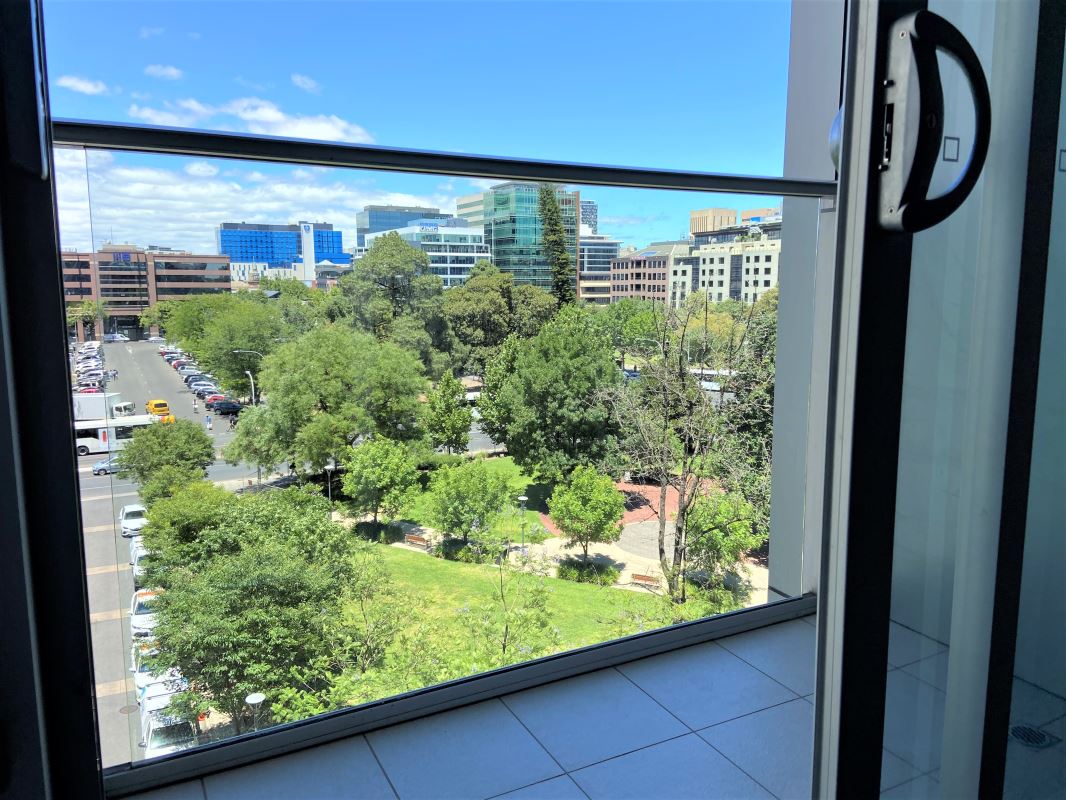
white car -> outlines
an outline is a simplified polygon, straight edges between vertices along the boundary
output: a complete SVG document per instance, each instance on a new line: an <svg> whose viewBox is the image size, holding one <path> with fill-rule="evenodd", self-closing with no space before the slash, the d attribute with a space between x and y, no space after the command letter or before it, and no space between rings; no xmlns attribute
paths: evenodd
<svg viewBox="0 0 1066 800"><path fill-rule="evenodd" d="M151 336L146 339L147 343L163 344L166 342L165 338L160 336Z"/></svg>
<svg viewBox="0 0 1066 800"><path fill-rule="evenodd" d="M148 554L148 550L143 544L141 536L131 537L130 552L130 562L135 587L140 588L142 584L144 572L144 565L143 561Z"/></svg>
<svg viewBox="0 0 1066 800"><path fill-rule="evenodd" d="M144 505L136 504L132 504L123 507L120 511L118 521L122 536L128 538L138 534L147 523L147 510Z"/></svg>
<svg viewBox="0 0 1066 800"><path fill-rule="evenodd" d="M158 597L159 593L155 591L139 590L134 593L131 603L130 614L131 635L135 638L149 637L153 635L157 622L154 606L154 600Z"/></svg>
<svg viewBox="0 0 1066 800"><path fill-rule="evenodd" d="M197 393L203 390L210 390L217 391L218 387L213 383L209 381L196 381L189 385L190 392Z"/></svg>
<svg viewBox="0 0 1066 800"><path fill-rule="evenodd" d="M104 338L104 342L130 342L129 338L123 334L117 333L110 334L105 334Z"/></svg>

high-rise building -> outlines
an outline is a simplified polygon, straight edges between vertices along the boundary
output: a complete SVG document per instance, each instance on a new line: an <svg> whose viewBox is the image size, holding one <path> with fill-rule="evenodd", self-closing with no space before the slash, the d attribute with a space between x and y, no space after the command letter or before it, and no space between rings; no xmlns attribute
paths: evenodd
<svg viewBox="0 0 1066 800"><path fill-rule="evenodd" d="M777 221L755 226L736 226L732 228L698 235L692 253L698 261L698 286L694 289L706 293L712 302L721 302L729 299L752 304L778 283L782 243L780 238L781 222Z"/></svg>
<svg viewBox="0 0 1066 800"><path fill-rule="evenodd" d="M223 222L216 231L218 253L229 256L231 261L242 263L263 263L276 268L291 268L293 262L302 260L304 238L302 233L304 225L310 225L315 249L314 257L316 262L326 260L337 262L345 261L349 257L344 253L342 232L333 228L332 224L317 222L313 223L301 221L296 224L276 224Z"/></svg>
<svg viewBox="0 0 1066 800"><path fill-rule="evenodd" d="M701 232L708 232L736 226L737 222L737 210L729 208L707 208L690 211L690 234L694 235Z"/></svg>
<svg viewBox="0 0 1066 800"><path fill-rule="evenodd" d="M415 220L421 219L442 220L450 218L454 215L440 212L440 208L390 205L369 205L356 214L357 232L357 247L365 247L367 234L396 229L410 225Z"/></svg>
<svg viewBox="0 0 1066 800"><path fill-rule="evenodd" d="M610 304L611 262L619 256L620 242L608 236L595 234L589 231L586 225L582 224L579 245L578 284L578 296L579 300L598 305Z"/></svg>
<svg viewBox="0 0 1066 800"><path fill-rule="evenodd" d="M587 226L592 234L598 234L598 206L596 202L589 200L582 200L580 203L580 223Z"/></svg>
<svg viewBox="0 0 1066 800"><path fill-rule="evenodd" d="M65 299L68 306L86 300L101 300L108 314L105 326L107 331L123 333L136 340L144 333L138 315L159 301L184 300L193 295L231 292L230 258L224 255L203 255L167 248L145 248L129 244L106 244L97 252L63 251L62 256L62 270ZM78 337L83 338L82 325L78 322Z"/></svg>
<svg viewBox="0 0 1066 800"><path fill-rule="evenodd" d="M466 221L470 227L483 227L485 219L484 205L485 201L485 193L479 192L474 194L463 196L456 199L456 216Z"/></svg>
<svg viewBox="0 0 1066 800"><path fill-rule="evenodd" d="M366 238L367 246L372 247L374 240L394 231L406 242L422 249L428 255L431 273L440 276L446 288L460 285L466 281L473 266L478 260L492 261L490 247L485 243L484 228L459 225L463 221L456 219L439 221L429 219L414 221L412 225L393 230L368 234Z"/></svg>
<svg viewBox="0 0 1066 800"><path fill-rule="evenodd" d="M531 183L509 182L494 187L485 194L485 235L497 267L514 275L516 283L537 285L547 289L551 287L551 267L543 252L541 240L542 235L538 201L539 185ZM579 193L555 187L575 279L577 273L578 257Z"/></svg>

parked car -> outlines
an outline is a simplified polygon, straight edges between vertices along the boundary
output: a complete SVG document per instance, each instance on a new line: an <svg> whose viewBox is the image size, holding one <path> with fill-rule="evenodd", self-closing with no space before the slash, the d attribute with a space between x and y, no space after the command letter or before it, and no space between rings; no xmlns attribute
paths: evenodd
<svg viewBox="0 0 1066 800"><path fill-rule="evenodd" d="M216 393L214 394L210 394L205 397L204 398L205 405L207 408L211 408L213 403L229 399L223 394Z"/></svg>
<svg viewBox="0 0 1066 800"><path fill-rule="evenodd" d="M118 521L122 537L128 538L138 534L147 523L147 510L145 506L140 504L133 504L122 507L118 516Z"/></svg>
<svg viewBox="0 0 1066 800"><path fill-rule="evenodd" d="M209 395L217 393L220 389L216 386L212 385L207 385L209 386L200 387L193 390L197 397L202 399L207 397Z"/></svg>
<svg viewBox="0 0 1066 800"><path fill-rule="evenodd" d="M98 387L92 386L79 386L75 391L75 393L82 394L91 394L102 393L102 389Z"/></svg>
<svg viewBox="0 0 1066 800"><path fill-rule="evenodd" d="M98 476L112 474L118 471L117 460L117 456L112 456L108 458L97 462L92 465L92 473ZM100 390L94 390L98 392Z"/></svg>
<svg viewBox="0 0 1066 800"><path fill-rule="evenodd" d="M165 338L160 336L151 336L147 337L146 341L150 343L165 343Z"/></svg>
<svg viewBox="0 0 1066 800"><path fill-rule="evenodd" d="M238 414L243 410L244 406L237 402L230 400L223 400L213 404L212 409L216 414L225 416Z"/></svg>
<svg viewBox="0 0 1066 800"><path fill-rule="evenodd" d="M129 338L123 334L117 333L113 333L109 334L105 334L103 338L103 342L130 342Z"/></svg>
<svg viewBox="0 0 1066 800"><path fill-rule="evenodd" d="M188 373L182 376L182 380L188 385L196 381L203 381L208 380L206 374L197 371L195 372Z"/></svg>
<svg viewBox="0 0 1066 800"><path fill-rule="evenodd" d="M149 552L140 540L135 547L131 547L131 556L130 561L135 588L141 588L144 574L144 559ZM139 541L142 537L137 537Z"/></svg>
<svg viewBox="0 0 1066 800"><path fill-rule="evenodd" d="M218 387L212 382L205 379L203 379L192 381L189 385L189 389L195 393L201 389L208 388L213 390L212 393L216 393L218 391Z"/></svg>
<svg viewBox="0 0 1066 800"><path fill-rule="evenodd" d="M154 608L154 601L158 595L156 591L139 590L134 593L131 603L130 615L131 633L133 637L138 638L148 637L152 635L157 623Z"/></svg>

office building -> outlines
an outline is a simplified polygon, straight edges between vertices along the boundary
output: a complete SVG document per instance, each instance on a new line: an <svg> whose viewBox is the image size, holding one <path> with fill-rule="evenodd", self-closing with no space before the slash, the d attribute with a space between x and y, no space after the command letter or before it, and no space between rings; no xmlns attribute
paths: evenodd
<svg viewBox="0 0 1066 800"><path fill-rule="evenodd" d="M595 201L587 200L582 200L580 203L580 223L588 227L590 232L593 234L598 234L598 205Z"/></svg>
<svg viewBox="0 0 1066 800"><path fill-rule="evenodd" d="M484 206L485 193L479 192L474 194L463 196L456 199L456 217L462 219L471 227L483 227L485 219Z"/></svg>
<svg viewBox="0 0 1066 800"><path fill-rule="evenodd" d="M737 210L729 208L707 208L690 211L690 234L694 235L699 232L707 232L737 226Z"/></svg>
<svg viewBox="0 0 1066 800"><path fill-rule="evenodd" d="M590 231L586 225L581 224L582 231L579 242L578 285L578 298L583 301L599 305L610 304L611 262L619 256L620 242L608 236L595 234ZM582 211L585 204L583 200Z"/></svg>
<svg viewBox="0 0 1066 800"><path fill-rule="evenodd" d="M780 221L762 226L743 226L697 235L691 254L699 261L697 265L699 285L692 288L706 293L712 302L721 302L729 299L747 303L757 302L758 297L777 285L781 258Z"/></svg>
<svg viewBox="0 0 1066 800"><path fill-rule="evenodd" d="M303 252L303 226L309 225L312 232L316 261L327 260L340 261L345 259L342 232L333 228L332 224L300 221L296 224L222 223L217 230L218 253L229 257L233 262L246 263L265 263L272 267L291 267L292 263L301 259Z"/></svg>
<svg viewBox="0 0 1066 800"><path fill-rule="evenodd" d="M357 232L357 246L362 247L366 246L366 235L383 231L392 230L407 226L420 219L441 220L450 218L454 215L440 212L440 208L391 205L369 205L356 214Z"/></svg>
<svg viewBox="0 0 1066 800"><path fill-rule="evenodd" d="M740 211L740 224L744 225L748 225L766 222L780 222L782 210L780 206L775 208L763 208L744 210Z"/></svg>
<svg viewBox="0 0 1066 800"><path fill-rule="evenodd" d="M690 244L686 241L656 242L631 254L613 259L610 263L610 301L615 302L624 298L635 298L656 301L676 307L682 304L691 291L694 265Z"/></svg>
<svg viewBox="0 0 1066 800"><path fill-rule="evenodd" d="M538 203L538 184L518 182L509 182L494 187L485 194L485 235L497 267L514 275L516 283L536 285L548 289L551 285L551 268L543 252L541 244L541 222ZM578 261L579 192L556 187L556 194L559 204L574 276L576 277Z"/></svg>
<svg viewBox="0 0 1066 800"><path fill-rule="evenodd" d="M87 300L101 300L107 312L106 331L126 334L132 339L139 339L144 333L138 315L159 301L182 300L194 295L230 292L232 287L229 257L224 255L203 255L165 248L143 248L128 244L106 244L97 252L62 252L62 272L65 300L68 306ZM84 339L83 326L78 322L77 336Z"/></svg>
<svg viewBox="0 0 1066 800"><path fill-rule="evenodd" d="M492 261L490 247L485 243L484 228L457 224L463 220L440 220L427 219L414 221L412 225L389 231L373 233L366 236L367 247L371 247L376 239L394 231L406 242L423 250L428 255L431 273L440 276L446 288L461 285L469 276L470 270L477 261Z"/></svg>

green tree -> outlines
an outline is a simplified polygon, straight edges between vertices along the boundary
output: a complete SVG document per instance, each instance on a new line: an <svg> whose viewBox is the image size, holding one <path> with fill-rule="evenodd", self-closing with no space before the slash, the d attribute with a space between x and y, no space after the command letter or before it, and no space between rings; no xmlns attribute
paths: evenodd
<svg viewBox="0 0 1066 800"><path fill-rule="evenodd" d="M433 526L452 536L460 536L466 543L472 535L476 540L490 535L490 529L498 518L510 505L510 494L507 478L489 469L483 459L474 459L460 465L439 469L432 478L430 492L429 518Z"/></svg>
<svg viewBox="0 0 1066 800"><path fill-rule="evenodd" d="M721 586L725 575L739 564L744 555L763 544L766 538L755 530L755 513L750 503L739 493L727 493L711 492L696 500L689 511L687 519L688 530L687 535L688 557L694 571L699 573L704 583L714 586Z"/></svg>
<svg viewBox="0 0 1066 800"><path fill-rule="evenodd" d="M173 496L178 491L192 483L202 481L204 477L204 471L197 466L179 465L166 465L154 471L146 483L142 484L139 492L143 503L150 509L157 500Z"/></svg>
<svg viewBox="0 0 1066 800"><path fill-rule="evenodd" d="M554 315L560 306L552 294L539 287L527 284L521 284L513 287L511 294L512 310L511 332L522 338L531 338L537 335L543 327Z"/></svg>
<svg viewBox="0 0 1066 800"><path fill-rule="evenodd" d="M165 329L170 307L173 301L160 301L145 309L139 316L139 321L142 327L148 328L155 327L161 330Z"/></svg>
<svg viewBox="0 0 1066 800"><path fill-rule="evenodd" d="M66 317L68 325L73 326L80 322L87 327L91 326L95 336L102 332L97 330L98 322L101 330L104 322L110 314L102 300L84 300L80 302L68 305L66 309Z"/></svg>
<svg viewBox="0 0 1066 800"><path fill-rule="evenodd" d="M566 234L555 188L552 184L540 184L538 202L541 227L541 249L551 269L552 292L560 306L574 303L576 299L574 287L575 278L574 269L567 246Z"/></svg>
<svg viewBox="0 0 1066 800"><path fill-rule="evenodd" d="M371 513L375 526L381 514L391 518L406 504L417 482L417 469L407 450L402 444L383 437L376 437L350 449L344 464L346 470L342 482L345 493L350 497L352 509L358 513Z"/></svg>
<svg viewBox="0 0 1066 800"><path fill-rule="evenodd" d="M485 384L479 404L482 428L497 442L504 442L518 465L554 480L565 477L576 465L602 463L612 451L617 426L603 397L604 390L620 381L609 341L595 324L592 312L576 306L564 308L531 340L508 339L486 371Z"/></svg>
<svg viewBox="0 0 1066 800"><path fill-rule="evenodd" d="M612 543L618 541L622 531L621 521L624 514L624 499L622 493L617 490L612 479L588 466L578 466L573 471L568 482L557 486L548 502L550 517L566 537L568 547L580 546L587 563L589 545L593 543Z"/></svg>
<svg viewBox="0 0 1066 800"><path fill-rule="evenodd" d="M188 569L197 569L219 553L237 551L239 543L220 529L229 511L239 502L237 496L207 481L199 480L174 489L172 496L158 498L150 507L148 516L149 522L143 533L146 548L151 554L146 566L147 584L162 589L169 588L173 574Z"/></svg>
<svg viewBox="0 0 1066 800"><path fill-rule="evenodd" d="M201 475L215 459L214 443L200 425L193 421L178 419L172 423L147 425L135 429L132 438L118 456L119 475L132 478L142 486L150 481L161 468L168 466L178 467L187 470L199 470Z"/></svg>
<svg viewBox="0 0 1066 800"><path fill-rule="evenodd" d="M464 452L467 448L469 441L469 433L473 420L472 410L466 402L464 387L450 372L446 372L441 378L436 388L428 394L425 416L425 427L433 447L445 447L449 453Z"/></svg>

